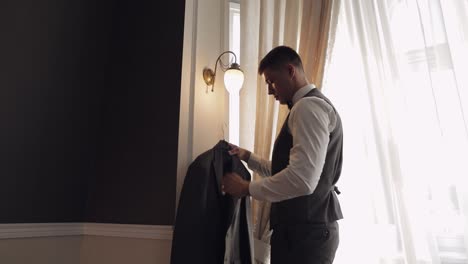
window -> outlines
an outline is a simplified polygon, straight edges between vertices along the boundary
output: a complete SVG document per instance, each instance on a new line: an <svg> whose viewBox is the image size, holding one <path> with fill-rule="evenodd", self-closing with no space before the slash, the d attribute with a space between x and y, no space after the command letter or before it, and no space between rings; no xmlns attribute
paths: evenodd
<svg viewBox="0 0 468 264"><path fill-rule="evenodd" d="M240 3L229 2L229 50L233 51L236 55L238 64L241 64L240 59ZM239 103L240 101L239 94L229 94L229 142L236 145L239 145L239 135L240 131L239 122L240 114Z"/></svg>
<svg viewBox="0 0 468 264"><path fill-rule="evenodd" d="M344 190L340 196L345 218L341 223L342 239L336 263L437 263L452 264L468 262L468 245L467 226L468 206L467 185L468 135L466 125L468 81L465 73L468 59L467 23L468 6L461 1L405 1L383 0L379 1L343 1L331 62L328 66L325 78L324 91L334 102L341 114L345 132L343 173L339 184ZM355 237L359 237L359 246L355 247ZM367 256L363 261L359 256Z"/></svg>

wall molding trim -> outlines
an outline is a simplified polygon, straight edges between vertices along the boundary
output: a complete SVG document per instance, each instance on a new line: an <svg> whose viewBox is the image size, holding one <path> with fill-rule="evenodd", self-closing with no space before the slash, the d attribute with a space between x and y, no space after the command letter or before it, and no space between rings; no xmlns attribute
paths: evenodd
<svg viewBox="0 0 468 264"><path fill-rule="evenodd" d="M21 223L17 224L0 224L0 239L17 238L47 237L62 236L78 236L83 234L83 228L81 223Z"/></svg>
<svg viewBox="0 0 468 264"><path fill-rule="evenodd" d="M0 239L26 238L43 237L77 236L82 236L86 235L91 236L119 237L126 238L137 238L163 240L172 240L173 226L153 225L114 224L102 223L19 223L17 224L0 224Z"/></svg>
<svg viewBox="0 0 468 264"><path fill-rule="evenodd" d="M167 240L172 240L173 226L149 225L143 225L121 224L90 223L83 223L83 235L98 236L122 237L127 238L142 238L146 239Z"/></svg>

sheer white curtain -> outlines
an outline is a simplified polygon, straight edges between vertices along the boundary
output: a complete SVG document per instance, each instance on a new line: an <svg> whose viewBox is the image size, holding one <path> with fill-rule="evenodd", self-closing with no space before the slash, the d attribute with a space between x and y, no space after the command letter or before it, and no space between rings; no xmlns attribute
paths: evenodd
<svg viewBox="0 0 468 264"><path fill-rule="evenodd" d="M334 28L335 20L330 17L337 12L339 1L335 0L243 0L241 4L241 59L245 76L244 88L241 92L241 146L252 150L266 159L271 159L272 144L289 111L286 106L279 106L272 97L267 95L267 88L262 77L258 76L257 69L259 61L274 47L281 45L287 45L298 51L302 58L306 72L310 81L319 86L322 82L324 61L329 41L329 37L333 39L330 28ZM269 229L269 223L270 203L254 201L255 228L255 255L257 263L269 263L269 242L271 233Z"/></svg>
<svg viewBox="0 0 468 264"><path fill-rule="evenodd" d="M342 1L333 54L326 68L323 90L332 100L342 116L345 137L343 173L339 183L342 193L339 197L345 217L340 223L341 239L335 263L419 263L468 263L468 20L468 0L363 0L359 1Z"/></svg>
<svg viewBox="0 0 468 264"><path fill-rule="evenodd" d="M241 0L241 60L245 78L240 97L240 124L241 128L240 139L240 146L253 151L266 159L270 158L272 142L276 136L276 124L282 122L281 118L286 111L272 97L267 95L267 88L263 79L257 74L258 62L274 47L280 45L287 45L297 49L301 17L300 8L303 0ZM269 229L269 219L270 203L255 201L253 205L255 229L254 233L255 257L256 263L269 263L270 250L269 243L271 233ZM259 177L254 174L254 178ZM277 120L280 115L280 121Z"/></svg>

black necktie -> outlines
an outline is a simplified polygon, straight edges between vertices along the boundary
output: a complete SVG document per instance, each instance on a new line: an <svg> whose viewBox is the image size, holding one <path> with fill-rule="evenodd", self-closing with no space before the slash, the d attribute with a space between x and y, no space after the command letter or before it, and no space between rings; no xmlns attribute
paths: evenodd
<svg viewBox="0 0 468 264"><path fill-rule="evenodd" d="M287 104L289 110L291 110L291 109L293 105L294 104L290 101L288 101Z"/></svg>

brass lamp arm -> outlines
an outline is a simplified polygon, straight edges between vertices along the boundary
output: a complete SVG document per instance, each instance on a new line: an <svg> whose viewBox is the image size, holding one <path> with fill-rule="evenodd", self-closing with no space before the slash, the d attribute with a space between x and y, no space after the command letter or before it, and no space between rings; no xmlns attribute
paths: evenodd
<svg viewBox="0 0 468 264"><path fill-rule="evenodd" d="M215 63L215 68L214 72L209 68L204 67L203 72L203 76L204 80L208 87L210 84L212 87L212 93L214 90L214 86L218 62L220 62L221 66L221 70L224 72L228 69L230 68L228 62L227 66L223 64L222 65L221 57L225 54L229 53L233 55L234 57L234 61L233 65L234 67L238 67L236 54L234 52L230 51L225 51L219 55Z"/></svg>

